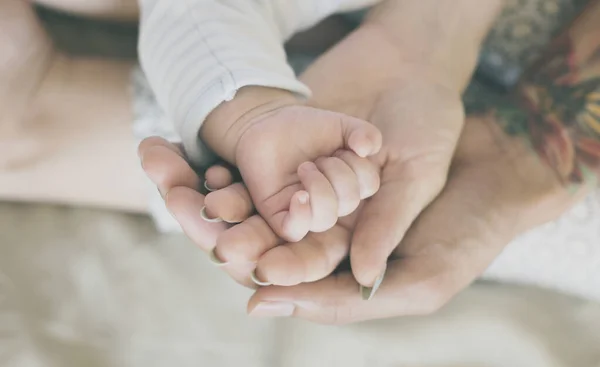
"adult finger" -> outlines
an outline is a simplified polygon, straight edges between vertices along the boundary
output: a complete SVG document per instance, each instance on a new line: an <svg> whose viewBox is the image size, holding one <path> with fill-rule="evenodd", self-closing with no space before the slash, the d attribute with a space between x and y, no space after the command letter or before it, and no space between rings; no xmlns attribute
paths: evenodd
<svg viewBox="0 0 600 367"><path fill-rule="evenodd" d="M234 226L222 233L217 240L217 246L214 251L215 256L225 265L256 264L253 275L249 270L243 282L252 279L258 285L263 286L271 284L290 285L319 280L332 273L341 261L347 256L350 236L350 232L343 227L337 226L324 233L311 233L299 242L283 245L264 219L257 214L242 223Z"/></svg>
<svg viewBox="0 0 600 367"><path fill-rule="evenodd" d="M381 176L382 183L380 189L365 205L359 216L352 242L351 253L351 263L354 276L360 284L366 287L372 287L382 275L389 256L398 245L415 219L421 212L440 192L446 179L447 171L443 168L432 168L428 166L428 162L413 161L410 166L402 165L393 165L385 168Z"/></svg>
<svg viewBox="0 0 600 367"><path fill-rule="evenodd" d="M267 317L290 316L324 324L345 324L369 320L403 316L427 315L435 312L445 305L450 299L469 284L485 267L479 266L468 268L469 264L467 257L456 257L454 263L448 261L448 258L433 256L422 256L413 258L397 259L389 262L386 275L375 298L365 301L358 284L351 273L347 272L333 275L314 283L306 283L291 287L278 287L274 286L260 289L253 295L248 304L248 311L251 316Z"/></svg>
<svg viewBox="0 0 600 367"><path fill-rule="evenodd" d="M152 182L156 185L163 196L171 189L178 186L188 187L195 190L199 188L200 182L198 175L184 158L179 149L174 145L161 138L150 138L143 141L140 145L139 150L142 167Z"/></svg>
<svg viewBox="0 0 600 367"><path fill-rule="evenodd" d="M226 187L232 184L234 179L231 172L228 168L219 165L215 165L208 168L205 173L205 177L204 188L209 192L215 191Z"/></svg>
<svg viewBox="0 0 600 367"><path fill-rule="evenodd" d="M200 208L204 207L204 196L198 192L188 187L179 186L174 188L169 191L165 198L165 203L168 210L173 215L189 238L204 251L208 252L213 249L216 244L218 236L228 228L227 223L214 223L203 220Z"/></svg>
<svg viewBox="0 0 600 367"><path fill-rule="evenodd" d="M256 275L260 280L270 284L285 286L291 286L306 282L312 282L322 279L332 273L347 255L350 242L350 231L340 226L335 226L331 229L322 233L311 233L300 241L275 247L261 256L257 264Z"/></svg>
<svg viewBox="0 0 600 367"><path fill-rule="evenodd" d="M158 136L153 136L144 139L138 146L138 156L142 159L146 151L151 148L158 146L162 146L185 158L183 151L180 146L175 143L170 142L163 138Z"/></svg>
<svg viewBox="0 0 600 367"><path fill-rule="evenodd" d="M139 152L144 168L151 179L159 188L165 199L166 207L180 225L185 234L199 247L210 254L212 262L220 266L219 259L214 257L213 251L221 234L230 227L226 223L203 220L202 209L205 204L205 196L198 192L200 178L187 162L184 155L179 147L161 138L150 138L143 141L139 148ZM248 275L254 268L256 264L242 263L225 266L224 270L235 280L245 286L253 288L254 284L248 280ZM232 179L231 174L220 169L213 169L209 182L215 187L226 184Z"/></svg>
<svg viewBox="0 0 600 367"><path fill-rule="evenodd" d="M219 218L229 223L239 223L245 220L252 214L254 207L250 195L248 191L243 183L235 183L210 193L206 197L205 202L206 212L210 218Z"/></svg>
<svg viewBox="0 0 600 367"><path fill-rule="evenodd" d="M291 316L325 324L344 324L374 319L393 317L403 315L418 315L432 313L447 301L446 291L442 289L443 282L438 279L441 269L425 261L416 261L396 260L390 262L387 275L376 298L370 301L363 300L359 290L359 285L349 272L331 275L325 279L312 283L305 283L290 287L271 286L259 289L251 298L248 304L248 311L251 316L260 317L274 317Z"/></svg>
<svg viewBox="0 0 600 367"><path fill-rule="evenodd" d="M225 270L239 283L250 288L255 288L265 283L259 282L253 274L256 268L256 263L261 255L281 243L281 239L274 234L272 230L263 218L258 215L255 215L223 232L219 237L217 241L217 245L213 251L214 257L220 261Z"/></svg>
<svg viewBox="0 0 600 367"><path fill-rule="evenodd" d="M283 241L276 235L265 220L259 215L254 215L243 222L232 227L221 234L217 241L217 245L214 251L217 257L227 264L246 263L251 263L255 264L264 253L278 245Z"/></svg>
<svg viewBox="0 0 600 367"><path fill-rule="evenodd" d="M204 207L204 196L195 190L187 187L175 187L169 191L165 198L166 205L168 209L180 225L185 234L198 246L204 251L210 254L212 262L221 267L236 281L241 284L248 287L255 287L252 283L248 281L248 275L255 267L255 263L245 263L227 264L220 262L220 258L213 258L213 250L217 244L217 241L220 237L230 226L224 222L216 223L203 220L200 208Z"/></svg>
<svg viewBox="0 0 600 367"><path fill-rule="evenodd" d="M400 242L415 219L440 192L446 181L451 162L464 124L464 108L456 91L431 83L414 82L406 84L393 89L381 96L370 118L383 132L385 140L381 154L373 158L382 164L381 187L364 208L358 222L352 244L351 262L354 275L360 284L367 287L372 286L383 271L386 260L393 250ZM431 108L432 102L437 107Z"/></svg>

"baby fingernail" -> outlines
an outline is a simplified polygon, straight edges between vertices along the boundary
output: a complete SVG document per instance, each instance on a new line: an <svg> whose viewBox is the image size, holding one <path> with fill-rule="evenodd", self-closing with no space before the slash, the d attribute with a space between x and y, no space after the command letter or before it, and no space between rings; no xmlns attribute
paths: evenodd
<svg viewBox="0 0 600 367"><path fill-rule="evenodd" d="M304 204L308 203L309 199L309 194L306 192L302 192L298 194L298 199L299 203Z"/></svg>
<svg viewBox="0 0 600 367"><path fill-rule="evenodd" d="M364 158L369 156L371 152L371 150L370 148L366 146L363 146L356 149L355 152L359 157Z"/></svg>
<svg viewBox="0 0 600 367"><path fill-rule="evenodd" d="M292 316L295 310L295 306L293 304L281 302L262 302L255 306L250 312L250 316L255 317L288 317Z"/></svg>
<svg viewBox="0 0 600 367"><path fill-rule="evenodd" d="M201 218L205 221L211 223L219 223L223 221L221 218L210 218L207 213L206 210L206 206L203 206L201 210Z"/></svg>
<svg viewBox="0 0 600 367"><path fill-rule="evenodd" d="M372 299L380 287L382 283L385 276L386 269L384 269L382 273L377 277L372 287L367 287L361 286L360 288L361 296L363 300L368 301Z"/></svg>

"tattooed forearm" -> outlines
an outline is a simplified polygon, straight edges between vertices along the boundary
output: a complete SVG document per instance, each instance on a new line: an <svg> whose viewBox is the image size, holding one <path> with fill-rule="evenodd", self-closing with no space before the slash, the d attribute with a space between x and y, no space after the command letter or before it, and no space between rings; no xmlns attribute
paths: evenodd
<svg viewBox="0 0 600 367"><path fill-rule="evenodd" d="M513 111L513 116L504 116L506 121L512 121L511 127L520 130L525 126L535 148L538 153L556 172L561 180L566 183L580 183L600 177L600 1L593 0L578 19L551 45L543 57L522 79L517 92L519 103L525 114Z"/></svg>

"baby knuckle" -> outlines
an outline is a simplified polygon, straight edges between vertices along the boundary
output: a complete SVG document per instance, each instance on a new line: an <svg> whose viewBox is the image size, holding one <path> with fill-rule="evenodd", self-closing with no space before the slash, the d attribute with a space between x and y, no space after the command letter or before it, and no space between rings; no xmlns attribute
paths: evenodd
<svg viewBox="0 0 600 367"><path fill-rule="evenodd" d="M344 201L341 200L339 201L344 203L340 205L339 213L339 217L343 217L348 215L354 212L359 205L361 200L352 198L353 199L348 199Z"/></svg>
<svg viewBox="0 0 600 367"><path fill-rule="evenodd" d="M380 186L380 179L379 175L375 173L367 176L365 188L365 193L366 197L368 197L372 196L379 190Z"/></svg>
<svg viewBox="0 0 600 367"><path fill-rule="evenodd" d="M335 214L323 216L312 226L311 230L312 232L321 233L326 231L332 228L336 223L338 218L336 214L334 213Z"/></svg>
<svg viewBox="0 0 600 367"><path fill-rule="evenodd" d="M369 166L364 168L361 172L358 172L359 177L361 182L362 182L363 190L368 193L372 195L379 189L381 180L380 179L380 175L377 169Z"/></svg>

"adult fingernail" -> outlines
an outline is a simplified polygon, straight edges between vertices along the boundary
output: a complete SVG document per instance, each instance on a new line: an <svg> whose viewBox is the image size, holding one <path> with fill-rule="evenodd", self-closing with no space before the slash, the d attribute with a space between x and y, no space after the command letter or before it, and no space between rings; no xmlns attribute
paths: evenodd
<svg viewBox="0 0 600 367"><path fill-rule="evenodd" d="M203 206L201 210L201 218L205 221L211 223L219 223L224 221L222 219L217 217L215 218L210 218L207 213L206 210L206 206Z"/></svg>
<svg viewBox="0 0 600 367"><path fill-rule="evenodd" d="M213 192L217 190L210 188L210 186L209 186L207 181L205 179L204 181L204 185L203 183L205 190L206 188L207 192Z"/></svg>
<svg viewBox="0 0 600 367"><path fill-rule="evenodd" d="M249 315L253 317L288 317L292 316L295 310L295 305L289 303L279 302L262 302L253 307L255 308L250 311Z"/></svg>
<svg viewBox="0 0 600 367"><path fill-rule="evenodd" d="M387 270L387 266L382 272L376 279L372 287L367 287L361 286L360 289L362 299L366 301L373 299L373 298L380 287L384 279L386 270Z"/></svg>
<svg viewBox="0 0 600 367"><path fill-rule="evenodd" d="M256 270L254 270L251 274L251 280L257 285L262 287L266 287L272 285L271 283L262 281L259 279L256 273Z"/></svg>
<svg viewBox="0 0 600 367"><path fill-rule="evenodd" d="M228 262L223 261L217 256L216 251L216 247L209 252L209 259L215 266L220 267L228 265Z"/></svg>
<svg viewBox="0 0 600 367"><path fill-rule="evenodd" d="M221 219L225 222L229 224L234 224L232 225L238 224L243 222L244 221L236 220L231 220Z"/></svg>
<svg viewBox="0 0 600 367"><path fill-rule="evenodd" d="M356 149L355 152L359 157L364 158L369 156L370 155L371 155L372 148L371 148L368 146L361 146Z"/></svg>

